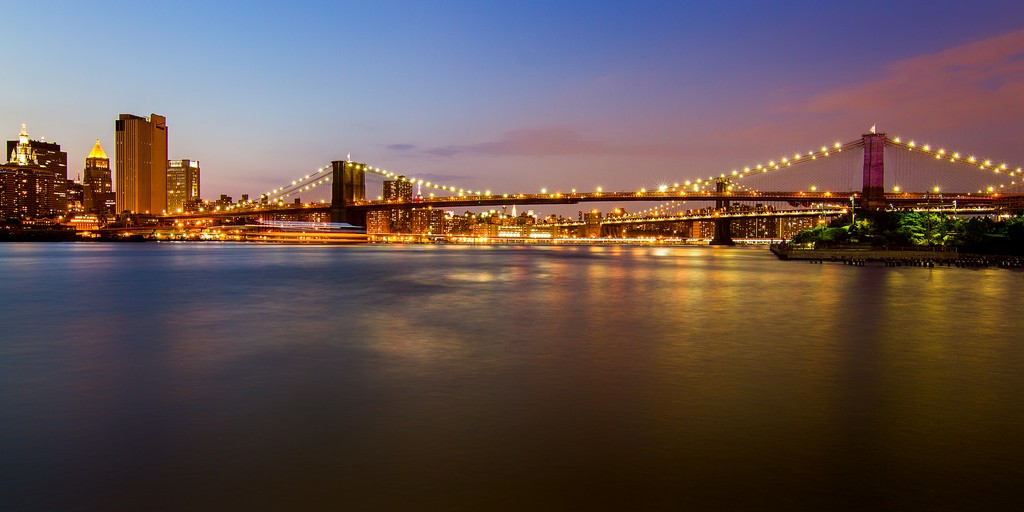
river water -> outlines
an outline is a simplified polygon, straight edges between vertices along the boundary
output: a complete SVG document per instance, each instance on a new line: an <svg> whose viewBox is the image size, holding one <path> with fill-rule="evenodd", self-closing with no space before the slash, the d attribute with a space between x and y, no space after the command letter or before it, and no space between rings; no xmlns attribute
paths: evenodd
<svg viewBox="0 0 1024 512"><path fill-rule="evenodd" d="M1022 502L1024 471L1024 272L993 269L855 267L778 261L764 248L662 247L283 246L214 244L8 244L0 244L0 509L7 510L616 510L982 509Z"/></svg>

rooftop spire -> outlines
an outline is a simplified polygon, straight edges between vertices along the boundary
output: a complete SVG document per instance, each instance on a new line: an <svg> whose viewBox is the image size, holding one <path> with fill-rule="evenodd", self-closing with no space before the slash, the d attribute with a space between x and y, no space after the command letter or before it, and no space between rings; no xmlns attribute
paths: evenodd
<svg viewBox="0 0 1024 512"><path fill-rule="evenodd" d="M87 159L101 158L102 159L109 159L103 150L100 145L99 139L96 139L95 145L88 155Z"/></svg>

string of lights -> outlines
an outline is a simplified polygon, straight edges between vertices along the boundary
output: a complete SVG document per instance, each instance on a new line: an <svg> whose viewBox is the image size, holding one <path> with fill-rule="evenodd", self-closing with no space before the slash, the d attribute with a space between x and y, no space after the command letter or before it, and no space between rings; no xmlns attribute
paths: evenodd
<svg viewBox="0 0 1024 512"><path fill-rule="evenodd" d="M1014 168L1006 163L995 164L992 159L982 159L965 152L953 151L948 151L943 147L935 147L929 144L919 144L913 139L905 141L900 136L885 139L889 146L912 152L933 156L936 161L943 161L965 167L969 167L984 171L991 170L993 174L1002 176L1010 180L1010 187L1018 185L1018 180L1024 179L1024 172L1020 166ZM976 191L980 193L997 193L1001 190L1006 188L1006 183L991 183ZM901 191L898 184L894 186L893 192Z"/></svg>
<svg viewBox="0 0 1024 512"><path fill-rule="evenodd" d="M806 152L797 152L774 159L721 173L716 177L712 175L671 184L663 183L651 188L651 192L708 192L716 189L718 180L728 180L727 191L757 191L741 182L745 179L819 160L848 150L863 147L863 138L846 143L837 142ZM1024 181L1024 170L1020 167L1013 168L1006 163L996 164L990 159L983 159L928 144L920 144L913 140L906 141L898 136L885 138L887 145L912 152L917 152L931 156L936 160L972 167L1006 177L1010 186L1018 185L1018 180ZM407 176L369 165L349 162L368 173L460 197L495 197L490 190L474 190ZM267 192L261 196L261 201L280 203L291 197L329 183L332 178L332 167L325 166L295 179L291 183ZM674 201L632 214L639 215L657 214L675 205ZM1007 183L992 183L977 191L995 193L1006 188ZM649 189L645 187L636 191L641 194L647 194ZM893 186L893 192L899 192L901 187L897 184ZM595 193L603 193L602 187L598 186ZM541 189L540 194L548 194L547 189ZM500 197L511 197L508 193ZM577 193L575 188L570 193Z"/></svg>

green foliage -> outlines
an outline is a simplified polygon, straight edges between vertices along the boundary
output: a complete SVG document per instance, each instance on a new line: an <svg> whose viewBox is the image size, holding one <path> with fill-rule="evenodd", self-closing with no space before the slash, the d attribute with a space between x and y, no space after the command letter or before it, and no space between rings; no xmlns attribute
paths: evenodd
<svg viewBox="0 0 1024 512"><path fill-rule="evenodd" d="M965 219L934 212L888 211L859 212L855 223L851 225L848 217L835 220L828 227L822 226L799 233L793 239L793 243L811 243L820 248L840 245L905 246L933 246L956 247L965 252L1000 254L1024 254L1024 214L1003 220L974 217Z"/></svg>

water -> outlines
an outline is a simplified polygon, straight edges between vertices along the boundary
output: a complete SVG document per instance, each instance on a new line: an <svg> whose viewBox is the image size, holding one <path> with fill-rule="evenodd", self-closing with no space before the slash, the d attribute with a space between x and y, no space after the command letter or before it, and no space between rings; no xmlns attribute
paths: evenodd
<svg viewBox="0 0 1024 512"><path fill-rule="evenodd" d="M191 244L0 244L0 510L302 510L855 509L980 509L1021 502L1024 477L1024 319L1024 273L994 269L849 267L777 261L766 249L690 247L516 247L388 246L346 247Z"/></svg>

